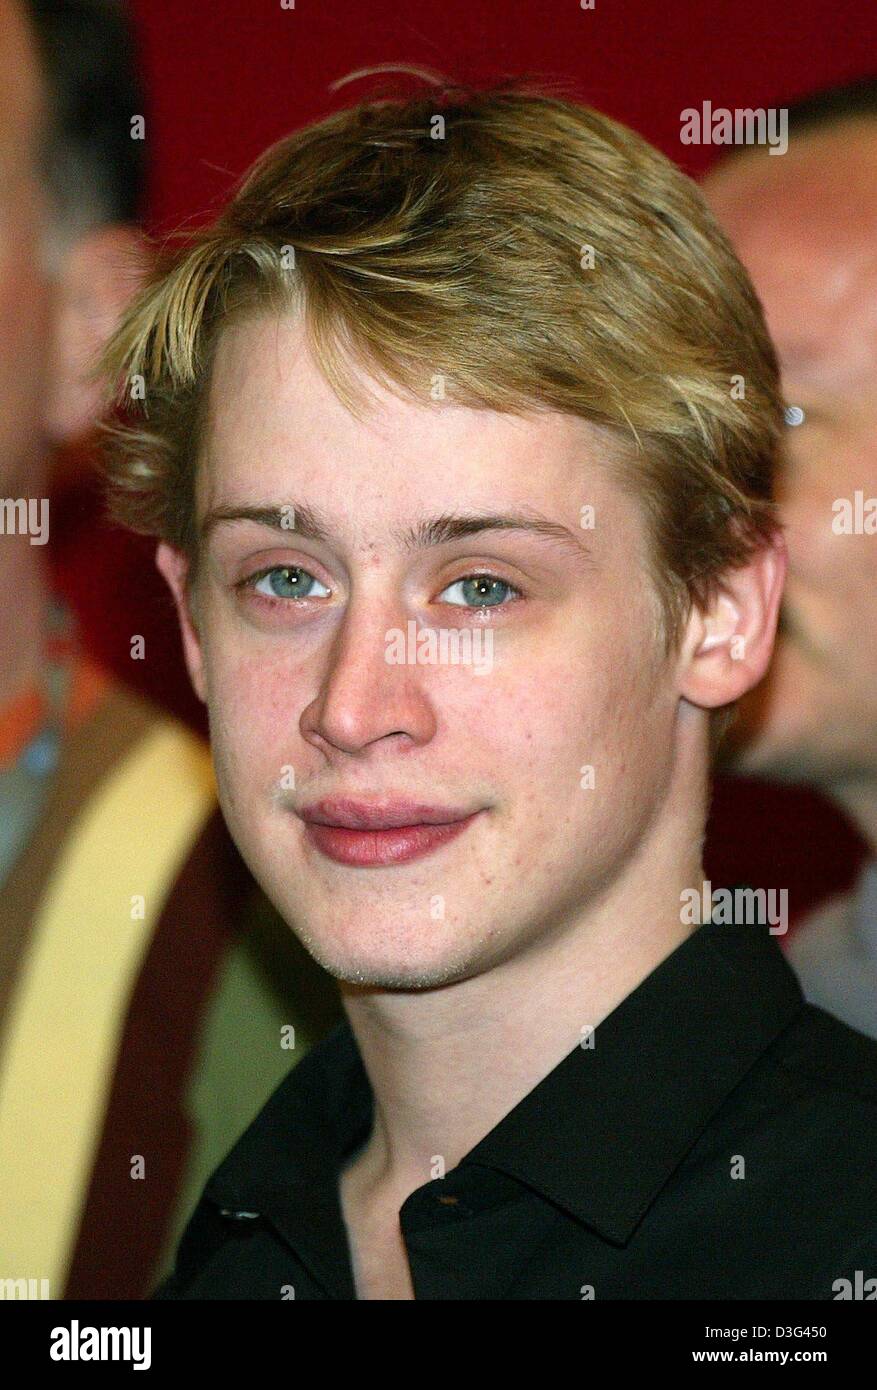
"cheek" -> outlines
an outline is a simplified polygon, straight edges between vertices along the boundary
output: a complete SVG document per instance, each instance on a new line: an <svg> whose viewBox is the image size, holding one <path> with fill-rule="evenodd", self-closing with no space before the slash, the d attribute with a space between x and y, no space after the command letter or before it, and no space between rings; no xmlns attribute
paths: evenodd
<svg viewBox="0 0 877 1390"><path fill-rule="evenodd" d="M669 699L662 700L662 685L646 664L647 646L611 644L605 643L551 660L539 660L526 681L504 672L493 679L490 703L468 725L467 742L471 745L474 762L523 814L533 814L532 832L538 839L556 837L559 826L592 815L612 800L608 791L636 779L637 786L651 774L661 777L656 754L669 748L673 706Z"/></svg>
<svg viewBox="0 0 877 1390"><path fill-rule="evenodd" d="M857 489L867 496L877 496L877 444L847 437L834 440L827 437L812 453L803 454L790 464L790 475L779 495L781 514L785 523L790 561L790 575L809 583L825 585L830 581L842 590L852 587L850 581L873 569L860 542L870 538L857 536L838 537L832 528L836 515L834 505L840 498L853 502Z"/></svg>
<svg viewBox="0 0 877 1390"><path fill-rule="evenodd" d="M572 734L579 729L578 742L584 753L583 762L593 767L597 786L605 788L635 774L644 773L656 749L664 745L667 737L658 733L661 718L657 680L651 677L646 662L646 651L616 648L606 655L599 669L586 672L570 690L566 721Z"/></svg>
<svg viewBox="0 0 877 1390"><path fill-rule="evenodd" d="M288 673L273 666L262 657L234 655L234 644L208 644L204 646L211 739L218 775L226 798L231 802L239 803L264 796L265 787L277 783L285 765L295 766L294 754L297 746L299 710L291 694Z"/></svg>

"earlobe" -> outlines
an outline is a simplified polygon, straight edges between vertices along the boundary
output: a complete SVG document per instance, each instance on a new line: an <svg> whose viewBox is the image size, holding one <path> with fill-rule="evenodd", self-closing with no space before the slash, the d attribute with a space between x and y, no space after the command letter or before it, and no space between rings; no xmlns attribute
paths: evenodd
<svg viewBox="0 0 877 1390"><path fill-rule="evenodd" d="M200 700L206 703L206 684L204 670L202 646L198 623L188 585L189 561L183 551L163 540L158 546L156 553L156 566L170 587L174 600L180 625L184 656L193 687Z"/></svg>

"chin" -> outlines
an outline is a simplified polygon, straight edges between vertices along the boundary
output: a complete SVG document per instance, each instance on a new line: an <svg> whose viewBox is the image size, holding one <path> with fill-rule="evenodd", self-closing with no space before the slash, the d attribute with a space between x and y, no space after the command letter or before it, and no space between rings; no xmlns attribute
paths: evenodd
<svg viewBox="0 0 877 1390"><path fill-rule="evenodd" d="M322 949L314 943L302 940L316 962L340 983L386 990L426 990L457 982L473 972L471 965L457 960L396 958L384 951L341 951L330 948Z"/></svg>
<svg viewBox="0 0 877 1390"><path fill-rule="evenodd" d="M337 918L326 924L326 930L314 929L314 916L302 920L299 911L293 916L283 914L304 947L318 964L339 982L385 989L427 989L457 981L476 971L472 942L437 937L436 933L447 931L447 924L436 921L404 934L404 940L389 929L383 931L373 918L365 929L362 916L340 932Z"/></svg>

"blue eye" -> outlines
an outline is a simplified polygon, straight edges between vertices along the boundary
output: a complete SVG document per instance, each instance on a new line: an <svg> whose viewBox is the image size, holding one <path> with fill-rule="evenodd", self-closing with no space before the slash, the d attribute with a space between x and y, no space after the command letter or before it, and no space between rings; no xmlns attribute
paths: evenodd
<svg viewBox="0 0 877 1390"><path fill-rule="evenodd" d="M446 600L456 606L470 606L484 608L504 606L503 594L520 596L520 590L500 579L488 574L476 574L471 576L467 576L449 585L440 598L456 589L460 590L463 595L462 599L452 599Z"/></svg>
<svg viewBox="0 0 877 1390"><path fill-rule="evenodd" d="M327 596L329 592L312 574L297 566L276 566L246 581L255 591L266 597L281 599L293 599L318 596ZM315 595L311 587L316 584L324 593Z"/></svg>
<svg viewBox="0 0 877 1390"><path fill-rule="evenodd" d="M330 596L330 591L309 572L298 566L289 565L271 567L240 582L239 587L252 590L265 599L278 601ZM439 597L456 606L484 609L508 605L509 598L522 596L521 591L505 581L491 574L479 573L464 577L448 586ZM455 591L459 592L457 597L446 597Z"/></svg>

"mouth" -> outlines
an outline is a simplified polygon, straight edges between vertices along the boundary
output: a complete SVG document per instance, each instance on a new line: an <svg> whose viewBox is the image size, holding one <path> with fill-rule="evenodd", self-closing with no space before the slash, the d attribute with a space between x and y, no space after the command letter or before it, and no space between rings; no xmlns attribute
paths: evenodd
<svg viewBox="0 0 877 1390"><path fill-rule="evenodd" d="M430 854L464 833L481 810L468 813L457 808L429 806L417 803L398 801L383 804L358 802L343 798L325 800L304 808L298 813L305 823L305 834L309 843L322 854L336 862L357 867L378 867L406 863Z"/></svg>

